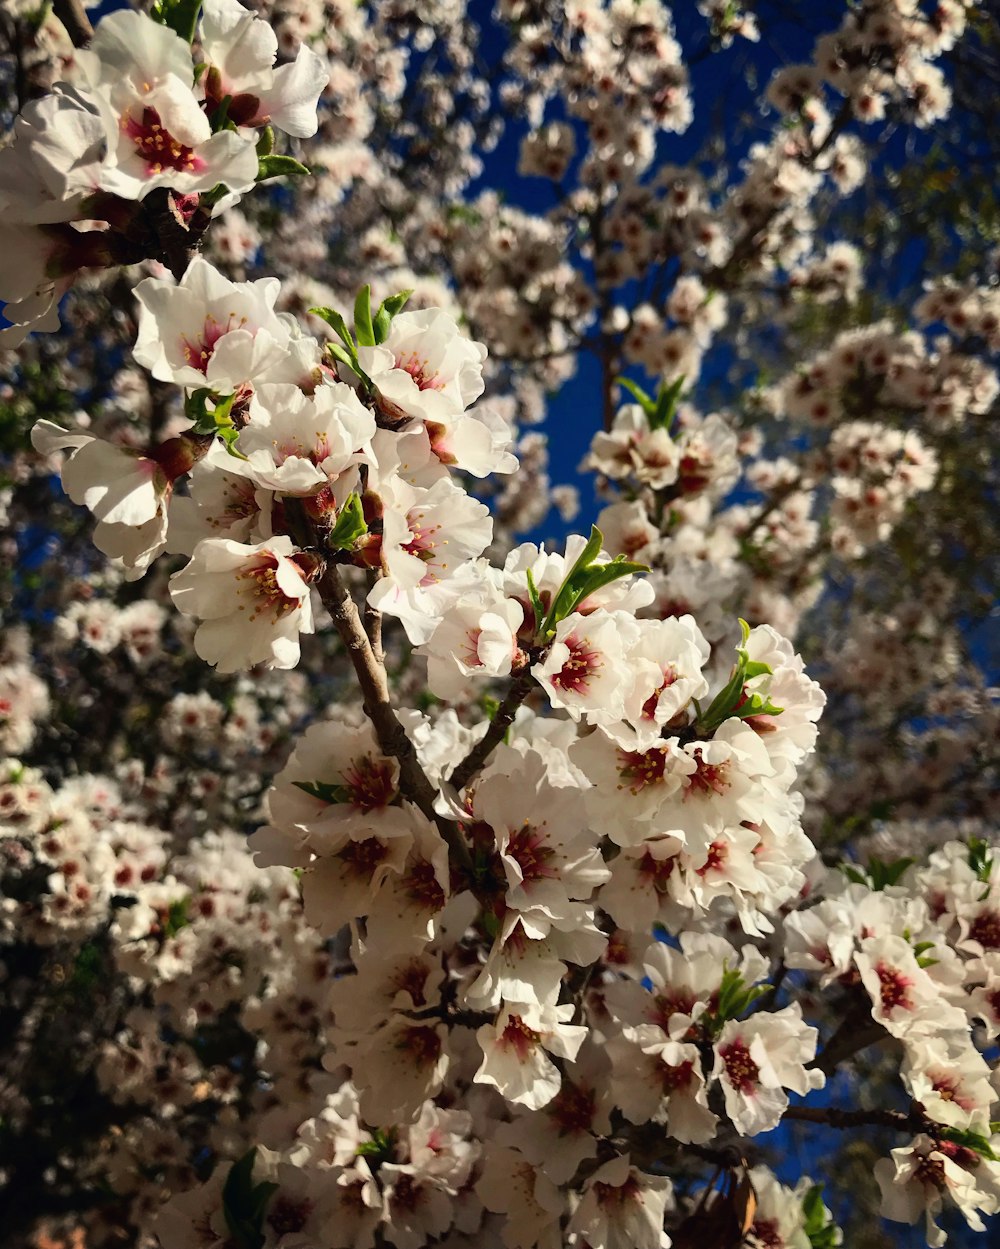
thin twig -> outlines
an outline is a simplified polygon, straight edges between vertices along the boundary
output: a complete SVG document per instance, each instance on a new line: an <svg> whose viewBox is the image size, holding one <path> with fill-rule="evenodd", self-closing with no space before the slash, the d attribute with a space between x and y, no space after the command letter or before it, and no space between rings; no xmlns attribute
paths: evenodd
<svg viewBox="0 0 1000 1249"><path fill-rule="evenodd" d="M929 1121L923 1111L913 1107L907 1112L889 1109L849 1110L832 1107L789 1106L782 1115L783 1120L792 1120L824 1125L838 1129L849 1129L862 1126L885 1126L901 1131L917 1133L927 1129Z"/></svg>
<svg viewBox="0 0 1000 1249"><path fill-rule="evenodd" d="M400 791L403 797L413 802L438 828L456 862L472 882L472 864L470 852L456 824L439 816L434 807L436 792L424 771L414 747L396 714L391 702L385 668L376 656L354 601L336 566L329 563L318 583L320 595L345 646L362 691L364 710L372 724L382 753L398 760L400 771Z"/></svg>
<svg viewBox="0 0 1000 1249"><path fill-rule="evenodd" d="M532 684L530 669L527 665L516 677L492 719L486 733L454 770L448 782L459 791L479 772L505 736L519 708L531 690Z"/></svg>

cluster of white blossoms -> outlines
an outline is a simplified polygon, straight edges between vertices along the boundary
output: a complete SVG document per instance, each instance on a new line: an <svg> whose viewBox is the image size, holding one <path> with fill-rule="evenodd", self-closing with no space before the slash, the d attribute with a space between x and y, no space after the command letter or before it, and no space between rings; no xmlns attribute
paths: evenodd
<svg viewBox="0 0 1000 1249"><path fill-rule="evenodd" d="M191 557L169 583L176 606L198 621L194 649L222 671L295 665L320 599L349 649L368 717L346 705L306 731L267 798L268 824L250 840L259 864L298 871L305 916L322 938L349 932L352 974L331 984L324 1067L340 1080L324 1111L275 1157L253 1156L167 1209L160 1231L167 1247L197 1245L198 1228L257 1213L282 1246L294 1231L332 1246L370 1245L376 1228L404 1249L450 1230L454 1243L477 1243L492 1218L507 1249L553 1243L666 1245L665 1220L684 1221L667 1176L645 1162L651 1123L679 1148L770 1132L791 1112L789 1098L823 1087L827 1070L798 996L773 1001L775 958L797 968L798 933L815 922L828 934L839 895L797 912L817 878L795 781L813 749L824 698L788 642L769 626L743 626L733 663L724 664L689 613L650 614L657 594L635 562L604 554L599 530L555 553L524 543L497 568L482 557L491 539L491 516L460 482L514 468L503 420L477 408L485 352L440 311L406 313L402 296L372 309L366 289L356 303L353 334L336 309L319 310L336 334L323 350L275 310L275 282L231 283L196 257L180 282L150 277L140 284L139 362L185 389L190 428L146 453L40 425L36 445L68 448L63 484L99 518L98 534L135 576L164 548ZM990 1094L979 1117L933 1118L926 1066L953 1052L957 1024L934 997L950 962L926 956L929 929L908 913L904 936L860 938L858 977L901 990L876 989L871 1018L892 1033L896 1013L931 1003L905 1082L922 1107L923 1211L945 1199L991 1211L988 1150ZM736 439L719 417L654 427L640 402L594 447L602 468L695 493L725 491ZM381 660L382 616L398 617L440 708L433 717L392 709ZM904 1158L887 1188L886 1212L909 1217L915 1188ZM457 716L499 683L506 688L489 719L467 728ZM189 699L172 711L174 735L212 711ZM785 1196L776 1218L801 1225L803 1201ZM979 1187L951 1176L952 1170L975 1156ZM346 579L364 576L364 621ZM989 927L970 911L968 934ZM271 1201L253 1205L262 1183Z"/></svg>
<svg viewBox="0 0 1000 1249"><path fill-rule="evenodd" d="M733 488L748 443L720 413L702 417L679 398L727 307L694 275L677 282L664 313L624 319L625 354L678 379L610 414L589 462L627 494L560 552L524 542L493 562L493 518L469 482L516 472L510 425L498 407L481 406L487 352L442 308L407 309L408 290L374 302L364 286L352 309L310 309L331 332L323 344L281 307L278 280L231 281L199 254L195 223L269 174L267 124L308 135L326 75L307 51L275 71L276 37L232 0L206 0L197 53L189 37L134 12L105 19L73 82L30 110L9 153L61 231L12 218L34 267L11 297L20 330L40 322L73 272L142 255L169 263L139 283L136 364L183 393L183 422L158 444L142 447L39 421L32 442L96 522L94 540L126 581L141 578L162 555L185 557L168 588L200 658L224 674L297 667L306 636L332 623L358 687L301 734L265 798L265 824L245 844L231 832L204 833L172 858L107 778L87 776L54 795L41 775L15 764L0 774L8 875L43 874L45 905L4 901L4 939L69 943L83 987L105 964L127 980L132 1009L95 1076L112 1101L167 1106L143 1144L144 1114L115 1137L109 1185L151 1209L162 1249L423 1249L659 1249L727 1237L771 1249L830 1249L841 1241L816 1186L785 1187L761 1164L758 1139L791 1121L891 1128L908 1138L875 1168L888 1218L926 1221L930 1245L945 1243L934 1219L948 1205L979 1230L1000 1205L995 1073L987 1055L1000 1027L1000 878L985 844L952 842L926 862L823 868L800 820L825 695L778 628L728 618L719 605L732 588L700 579L760 518L742 513L712 532L710 512ZM650 128L682 130L690 113L685 70L662 5L577 0L565 18L599 64L628 61L628 76L607 85L608 114L595 107L586 57L567 80L593 149L584 181L651 163ZM761 467L757 484L783 492L780 524L808 549L814 478L884 490L890 527L937 467L919 439L859 417L834 431L810 478L776 461ZM788 74L774 93L802 114L790 138L752 152L739 206L800 207L819 184L814 157L826 146L825 172L850 182L850 145L825 144L829 121ZM856 80L831 76L863 114L878 97L876 48L937 50L900 1L861 6L834 50L858 61ZM253 723L253 705L176 689L156 732L177 751L267 744ZM906 1110L799 1104L863 1048L898 1042ZM59 616L57 632L137 665L165 621L155 602L110 614L83 603ZM699 193L666 176L658 189L706 267L725 263L730 245L693 214ZM510 246L545 256L566 323L587 312L550 231ZM564 133L540 130L548 78L543 75L525 159L546 172L573 158ZM382 630L420 677L421 710L396 708ZM46 693L22 664L8 683L31 703L20 737L44 717ZM719 41L756 30L735 6L704 5ZM531 59L543 31L513 2L500 6L520 26L512 61ZM605 264L598 280L611 287L643 259L618 215L624 264ZM939 112L917 54L904 61L927 121ZM211 1064L220 1033L244 1046L239 1062ZM877 519L853 523L857 549L884 536ZM509 342L528 337L521 307L505 305ZM110 225L72 230L97 251L67 253L67 222ZM152 216L105 216L161 193ZM70 166L54 134L83 138ZM158 234L164 209L187 235ZM137 253L106 248L108 234L135 244ZM13 1095L8 1114L25 1120L30 1106ZM27 1065L36 1034L26 1025L21 1053Z"/></svg>
<svg viewBox="0 0 1000 1249"><path fill-rule="evenodd" d="M13 141L0 152L0 240L6 257L0 294L9 328L1 332L4 347L18 344L29 331L58 328L57 302L81 270L137 261L166 247L163 230L186 233L199 212L205 221L236 201L261 178L290 170L297 162L270 156L274 127L294 137L316 133L316 105L330 75L322 59L303 46L294 62L274 69L277 41L272 28L232 0L206 0L202 5L165 5L163 22L127 9L103 19L89 46L74 55L69 76L43 98L28 104L16 121ZM201 12L197 52L192 46L193 24ZM189 10L187 39L177 32Z"/></svg>

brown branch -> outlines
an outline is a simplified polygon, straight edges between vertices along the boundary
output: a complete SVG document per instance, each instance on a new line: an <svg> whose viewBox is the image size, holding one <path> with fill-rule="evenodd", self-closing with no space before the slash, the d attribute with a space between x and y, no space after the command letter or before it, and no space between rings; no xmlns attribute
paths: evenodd
<svg viewBox="0 0 1000 1249"><path fill-rule="evenodd" d="M829 1077L841 1061L882 1040L889 1035L885 1028L876 1021L860 1022L853 1013L848 1015L826 1044L821 1053L806 1067L819 1070Z"/></svg>
<svg viewBox="0 0 1000 1249"><path fill-rule="evenodd" d="M78 48L82 47L90 41L94 33L94 29L87 15L81 0L53 0L53 11L64 27L73 45Z"/></svg>
<svg viewBox="0 0 1000 1249"><path fill-rule="evenodd" d="M933 1127L924 1112L914 1105L909 1112L887 1109L857 1110L846 1110L834 1107L788 1106L781 1119L819 1124L843 1130L864 1126L883 1126L906 1132L918 1133Z"/></svg>
<svg viewBox="0 0 1000 1249"><path fill-rule="evenodd" d="M449 783L459 791L480 771L495 749L500 744L514 719L517 711L531 690L532 682L530 668L527 664L516 677L492 719L486 733L449 776Z"/></svg>
<svg viewBox="0 0 1000 1249"><path fill-rule="evenodd" d="M365 631L369 639L374 656L379 663L384 665L384 651L382 643L382 613L369 605L366 598L363 618ZM378 581L380 575L374 570L367 574L367 584L370 591Z"/></svg>
<svg viewBox="0 0 1000 1249"><path fill-rule="evenodd" d="M355 603L336 566L329 563L317 584L322 599L345 646L361 687L364 711L372 724L381 750L384 754L397 760L400 768L400 793L411 801L434 823L445 840L454 859L472 882L472 864L469 850L456 824L439 816L434 809L436 792L424 771L415 749L392 706L385 667L376 655Z"/></svg>

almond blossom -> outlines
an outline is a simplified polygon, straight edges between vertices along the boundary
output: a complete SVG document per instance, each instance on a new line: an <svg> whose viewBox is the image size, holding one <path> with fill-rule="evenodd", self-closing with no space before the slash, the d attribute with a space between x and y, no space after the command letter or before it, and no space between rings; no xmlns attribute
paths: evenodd
<svg viewBox="0 0 1000 1249"><path fill-rule="evenodd" d="M290 538L282 536L247 546L228 539L208 539L198 544L187 567L171 577L170 593L180 612L201 619L193 640L197 654L224 673L261 663L277 668L292 668L299 660L299 634L314 631L309 584L296 559L296 550Z"/></svg>

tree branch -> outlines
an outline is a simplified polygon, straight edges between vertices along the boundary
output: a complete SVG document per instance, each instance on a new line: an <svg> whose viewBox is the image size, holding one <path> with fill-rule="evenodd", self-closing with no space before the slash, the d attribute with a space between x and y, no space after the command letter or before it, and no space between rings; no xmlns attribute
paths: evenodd
<svg viewBox="0 0 1000 1249"><path fill-rule="evenodd" d="M362 689L364 710L372 724L382 753L398 760L400 771L400 793L417 806L425 816L435 824L448 845L451 854L472 882L472 864L469 850L456 824L439 816L434 809L436 792L425 773L412 743L392 707L384 665L376 656L355 603L336 566L329 563L317 584L322 599L346 648Z"/></svg>
<svg viewBox="0 0 1000 1249"><path fill-rule="evenodd" d="M880 1041L889 1035L884 1027L874 1020L859 1024L857 1018L849 1014L830 1038L822 1051L807 1067L811 1069L817 1069L829 1076L841 1061Z"/></svg>
<svg viewBox="0 0 1000 1249"><path fill-rule="evenodd" d="M505 736L519 708L532 688L530 668L527 664L515 679L492 719L485 735L470 751L449 777L449 783L459 791L479 772Z"/></svg>
<svg viewBox="0 0 1000 1249"><path fill-rule="evenodd" d="M909 1112L887 1109L857 1110L846 1110L834 1107L789 1106L782 1116L783 1120L792 1120L820 1124L839 1129L847 1129L863 1126L883 1126L906 1132L918 1133L928 1129L929 1122L924 1112L914 1106Z"/></svg>

